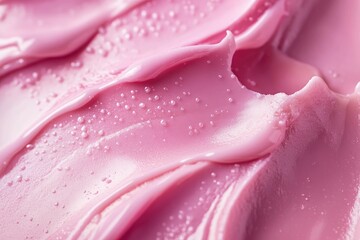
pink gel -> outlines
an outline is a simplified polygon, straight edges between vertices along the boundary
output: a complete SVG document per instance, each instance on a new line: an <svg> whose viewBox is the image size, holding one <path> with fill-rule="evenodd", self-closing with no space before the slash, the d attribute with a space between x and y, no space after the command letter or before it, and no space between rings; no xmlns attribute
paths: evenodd
<svg viewBox="0 0 360 240"><path fill-rule="evenodd" d="M84 0L47 2L35 1L2 1L0 8L0 239L302 239L357 240L360 236L358 224L360 209L359 177L360 99L358 62L359 58L359 24L360 4L347 0L307 0L299 1L291 0L136 1Z"/></svg>

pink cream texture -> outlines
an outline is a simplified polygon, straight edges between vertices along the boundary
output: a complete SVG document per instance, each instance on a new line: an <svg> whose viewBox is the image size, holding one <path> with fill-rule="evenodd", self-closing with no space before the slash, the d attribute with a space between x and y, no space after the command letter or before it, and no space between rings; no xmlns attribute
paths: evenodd
<svg viewBox="0 0 360 240"><path fill-rule="evenodd" d="M360 87L356 87L360 77L360 30L360 2L352 0L245 0L171 1L167 0L141 1L80 0L30 1L0 1L0 239L296 239L360 239L360 193Z"/></svg>

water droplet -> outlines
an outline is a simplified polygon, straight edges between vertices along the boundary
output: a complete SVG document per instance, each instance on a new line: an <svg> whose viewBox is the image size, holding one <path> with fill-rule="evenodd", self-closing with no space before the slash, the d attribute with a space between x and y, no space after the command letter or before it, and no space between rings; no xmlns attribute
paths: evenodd
<svg viewBox="0 0 360 240"><path fill-rule="evenodd" d="M141 17L145 18L149 15L148 14L146 10L142 10L140 14L141 16Z"/></svg>
<svg viewBox="0 0 360 240"><path fill-rule="evenodd" d="M151 88L149 87L145 87L144 90L146 93L150 93L151 92Z"/></svg>
<svg viewBox="0 0 360 240"><path fill-rule="evenodd" d="M131 40L132 36L131 33L127 32L124 34L124 38L127 40Z"/></svg>
<svg viewBox="0 0 360 240"><path fill-rule="evenodd" d="M76 68L80 68L82 66L82 62L80 61L73 61L75 62L71 62L71 67Z"/></svg>
<svg viewBox="0 0 360 240"><path fill-rule="evenodd" d="M96 51L93 50L95 49L91 47L87 47L86 50L87 53L92 54Z"/></svg>
<svg viewBox="0 0 360 240"><path fill-rule="evenodd" d="M85 139L89 137L87 136L89 136L87 132L82 132L81 135L81 137Z"/></svg>
<svg viewBox="0 0 360 240"><path fill-rule="evenodd" d="M168 124L166 120L162 119L161 121L160 119L160 124L163 126L167 126Z"/></svg>
<svg viewBox="0 0 360 240"><path fill-rule="evenodd" d="M78 117L77 120L77 122L81 124L85 122L83 121L85 121L83 117Z"/></svg>
<svg viewBox="0 0 360 240"><path fill-rule="evenodd" d="M174 18L176 16L175 12L171 10L172 11L168 11L170 12L168 13L171 18Z"/></svg>
<svg viewBox="0 0 360 240"><path fill-rule="evenodd" d="M34 149L35 146L32 144L27 144L26 146L26 150L27 149L29 150Z"/></svg>
<svg viewBox="0 0 360 240"><path fill-rule="evenodd" d="M279 126L282 127L286 125L286 119L281 119L283 120L279 120L278 123Z"/></svg>
<svg viewBox="0 0 360 240"><path fill-rule="evenodd" d="M109 53L108 50L101 48L100 48L97 50L99 54L103 57L107 57Z"/></svg>
<svg viewBox="0 0 360 240"><path fill-rule="evenodd" d="M104 152L108 152L110 149L110 147L106 145L105 147L104 145Z"/></svg>
<svg viewBox="0 0 360 240"><path fill-rule="evenodd" d="M247 80L251 86L256 86L256 82L250 79Z"/></svg>
<svg viewBox="0 0 360 240"><path fill-rule="evenodd" d="M264 6L268 7L271 6L271 2L270 1L266 1L264 4Z"/></svg>
<svg viewBox="0 0 360 240"><path fill-rule="evenodd" d="M32 75L32 76L34 80L38 80L39 78L39 74L37 72L33 72Z"/></svg>
<svg viewBox="0 0 360 240"><path fill-rule="evenodd" d="M16 178L17 182L22 182L23 177L21 176L23 175L18 175Z"/></svg>
<svg viewBox="0 0 360 240"><path fill-rule="evenodd" d="M151 17L155 20L159 19L158 18L158 14L156 13L152 13L152 16Z"/></svg>
<svg viewBox="0 0 360 240"><path fill-rule="evenodd" d="M98 135L103 136L104 134L104 130L99 130L98 133Z"/></svg>

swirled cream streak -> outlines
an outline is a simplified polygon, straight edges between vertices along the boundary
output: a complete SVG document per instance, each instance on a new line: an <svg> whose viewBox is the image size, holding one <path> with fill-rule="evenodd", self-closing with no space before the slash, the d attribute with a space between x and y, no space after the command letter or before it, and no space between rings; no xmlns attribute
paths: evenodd
<svg viewBox="0 0 360 240"><path fill-rule="evenodd" d="M7 239L280 239L360 239L359 215L360 211L360 142L360 88L356 86L360 78L360 45L359 22L360 4L350 0L210 0L206 1L184 0L123 0L29 1L0 0L0 239Z"/></svg>

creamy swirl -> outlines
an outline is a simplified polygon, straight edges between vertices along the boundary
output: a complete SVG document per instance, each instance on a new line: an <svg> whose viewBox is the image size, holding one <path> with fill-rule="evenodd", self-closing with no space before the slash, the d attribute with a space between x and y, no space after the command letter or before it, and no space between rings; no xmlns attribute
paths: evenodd
<svg viewBox="0 0 360 240"><path fill-rule="evenodd" d="M358 83L360 71L356 64L360 58L359 35L356 29L360 11L360 4L349 1L305 0L301 1L279 0L139 1L82 0L70 1L5 1L0 2L0 133L0 231L1 239L355 239L359 238L359 158L360 116Z"/></svg>

